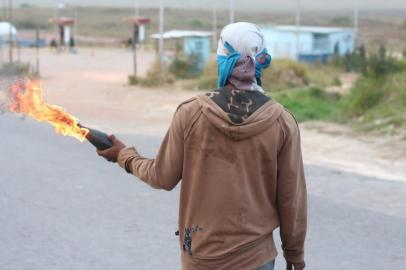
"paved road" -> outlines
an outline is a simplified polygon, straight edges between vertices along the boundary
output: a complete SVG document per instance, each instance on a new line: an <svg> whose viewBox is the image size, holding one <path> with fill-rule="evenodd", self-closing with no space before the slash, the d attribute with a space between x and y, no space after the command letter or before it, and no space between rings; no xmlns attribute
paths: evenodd
<svg viewBox="0 0 406 270"><path fill-rule="evenodd" d="M179 269L177 237L173 236L177 226L178 189L172 192L155 191L120 170L116 165L107 163L94 154L94 147L55 134L45 125L7 115L0 118L0 270L43 270L48 269L73 270ZM320 270L354 269L358 270L385 269L406 269L406 184L360 176L308 165L306 169L309 191L309 233L307 243L307 269ZM128 143L137 145L143 154L151 156L155 153L160 142L159 138L139 136L123 136ZM283 262L279 257L277 269L283 269Z"/></svg>

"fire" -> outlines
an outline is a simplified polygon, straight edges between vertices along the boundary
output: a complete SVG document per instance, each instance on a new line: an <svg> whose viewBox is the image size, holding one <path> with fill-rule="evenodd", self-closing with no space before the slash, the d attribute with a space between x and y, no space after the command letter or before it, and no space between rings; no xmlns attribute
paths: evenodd
<svg viewBox="0 0 406 270"><path fill-rule="evenodd" d="M30 116L36 120L41 122L45 121L54 127L56 132L65 136L71 136L83 142L90 130L80 127L78 124L78 120L69 113L65 112L63 108L53 105L44 102L42 98L42 89L39 81L30 80L28 81L20 82L15 84L10 87L9 91L11 98L11 102L9 106L10 111L16 113L21 113Z"/></svg>

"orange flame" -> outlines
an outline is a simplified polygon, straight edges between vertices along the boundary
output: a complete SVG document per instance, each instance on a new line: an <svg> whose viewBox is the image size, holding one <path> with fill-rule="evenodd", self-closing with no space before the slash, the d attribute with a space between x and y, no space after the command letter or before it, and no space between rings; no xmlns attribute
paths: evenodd
<svg viewBox="0 0 406 270"><path fill-rule="evenodd" d="M71 136L83 142L90 130L80 127L78 124L78 120L73 116L63 110L63 108L53 105L44 102L42 98L42 89L39 81L28 81L17 83L10 87L9 91L11 98L11 103L9 107L10 111L16 113L20 113L28 115L38 121L43 122L43 121L47 122L54 127L56 132L65 136Z"/></svg>

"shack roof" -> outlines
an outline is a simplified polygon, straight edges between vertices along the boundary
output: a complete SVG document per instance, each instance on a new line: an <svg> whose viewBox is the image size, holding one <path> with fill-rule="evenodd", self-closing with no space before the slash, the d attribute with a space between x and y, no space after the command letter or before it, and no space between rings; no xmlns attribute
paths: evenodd
<svg viewBox="0 0 406 270"><path fill-rule="evenodd" d="M276 31L293 32L297 32L297 31L301 32L305 32L319 34L330 34L351 31L354 29L346 28L329 27L309 26L302 26L298 29L299 28L295 25L262 25L261 28L266 29L272 29Z"/></svg>
<svg viewBox="0 0 406 270"><path fill-rule="evenodd" d="M49 21L50 23L60 25L72 25L76 22L75 21L73 18L67 17L60 17L56 18L50 18Z"/></svg>
<svg viewBox="0 0 406 270"><path fill-rule="evenodd" d="M167 32L166 31L163 35L163 38L166 39L176 39L192 37L208 37L212 36L212 32L198 31L178 30L172 30ZM153 39L158 39L161 37L160 33L155 33L157 34L152 34L150 37Z"/></svg>
<svg viewBox="0 0 406 270"><path fill-rule="evenodd" d="M151 22L150 18L144 17L131 17L129 18L125 18L124 20L129 23L134 25L138 25L137 26L149 24Z"/></svg>

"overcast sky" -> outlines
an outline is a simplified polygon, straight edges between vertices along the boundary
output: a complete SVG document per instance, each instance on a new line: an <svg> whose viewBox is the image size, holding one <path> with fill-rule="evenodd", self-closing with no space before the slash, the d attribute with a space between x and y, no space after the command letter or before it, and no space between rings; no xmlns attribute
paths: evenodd
<svg viewBox="0 0 406 270"><path fill-rule="evenodd" d="M15 4L27 3L37 5L55 6L59 2L72 5L90 5L94 6L98 5L109 6L133 6L135 2L139 2L139 5L143 7L154 7L158 5L159 0L64 0L14 0ZM234 0L236 9L244 9L265 10L267 9L272 10L291 9L295 7L297 0ZM319 9L348 9L353 7L356 0L301 0L303 8L308 10ZM174 7L197 8L209 8L216 4L220 8L227 8L229 0L164 0L166 6ZM362 9L406 9L406 0L358 0L359 4Z"/></svg>

